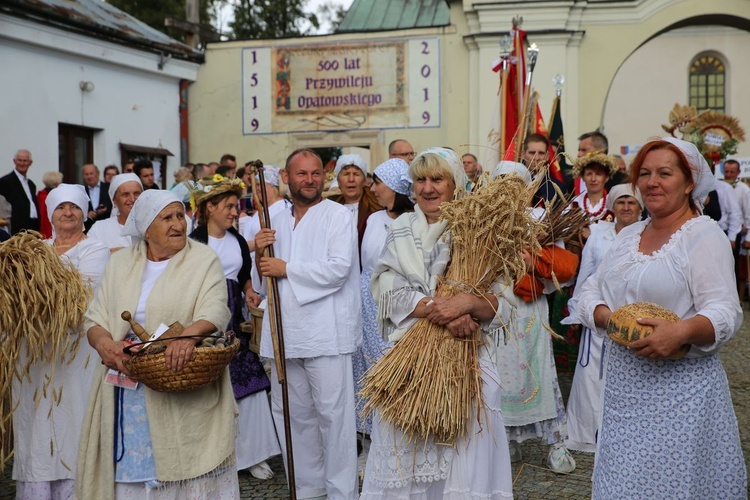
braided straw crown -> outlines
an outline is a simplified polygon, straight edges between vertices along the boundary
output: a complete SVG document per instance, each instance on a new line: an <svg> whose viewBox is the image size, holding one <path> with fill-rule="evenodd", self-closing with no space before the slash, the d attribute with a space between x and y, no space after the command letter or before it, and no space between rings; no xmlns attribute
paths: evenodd
<svg viewBox="0 0 750 500"><path fill-rule="evenodd" d="M239 197L242 196L245 185L239 178L231 179L224 177L219 174L215 174L210 178L200 179L197 188L190 187L190 203L193 210L203 204L220 195L231 191Z"/></svg>
<svg viewBox="0 0 750 500"><path fill-rule="evenodd" d="M652 326L642 325L637 322L637 318L652 318L663 319L675 323L681 320L675 313L657 304L646 302L637 302L619 308L611 314L607 326L607 335L616 343L626 347L631 342L645 338L651 335L654 330ZM679 359L687 353L690 347L686 345L668 359Z"/></svg>
<svg viewBox="0 0 750 500"><path fill-rule="evenodd" d="M572 173L574 177L579 177L582 175L584 168L590 165L601 165L610 177L618 171L618 167L614 159L610 156L606 154L598 152L588 153L576 159L573 164Z"/></svg>

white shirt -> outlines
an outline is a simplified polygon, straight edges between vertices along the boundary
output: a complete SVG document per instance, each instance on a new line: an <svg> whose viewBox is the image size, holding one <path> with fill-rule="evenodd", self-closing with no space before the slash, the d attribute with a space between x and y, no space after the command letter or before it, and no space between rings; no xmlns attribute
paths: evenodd
<svg viewBox="0 0 750 500"><path fill-rule="evenodd" d="M719 181L715 183L719 204L721 208L721 218L718 222L720 227L727 235L730 241L734 242L741 229L742 221L739 205L733 188L729 184Z"/></svg>
<svg viewBox="0 0 750 500"><path fill-rule="evenodd" d="M650 220L635 223L621 230L611 248L593 275L583 284L578 300L578 317L583 324L603 337L605 332L594 325L594 309L602 303L613 311L627 304L641 301L652 302L667 308L684 320L699 314L711 321L715 331L715 343L708 345L693 345L686 357L692 357L715 353L720 345L728 341L742 325L742 311L738 299L731 248L726 237L714 221L706 215L688 220L662 248L650 255L641 254L639 247L642 232Z"/></svg>
<svg viewBox="0 0 750 500"><path fill-rule="evenodd" d="M615 224L604 221L590 226L591 233L583 248L580 267L575 283L574 294L568 302L569 316L561 321L562 324L576 324L580 323L577 317L577 301L581 288L586 281L597 269L606 254L610 249L616 237Z"/></svg>
<svg viewBox="0 0 750 500"><path fill-rule="evenodd" d="M208 235L208 246L214 250L217 254L223 270L226 279L238 281L238 275L243 263L241 249L237 238L232 234L228 232L221 238L216 238Z"/></svg>
<svg viewBox="0 0 750 500"><path fill-rule="evenodd" d="M356 225L358 220L358 216L359 202L356 203L348 204L343 205L351 212L352 216L353 215L355 222L355 227Z"/></svg>
<svg viewBox="0 0 750 500"><path fill-rule="evenodd" d="M28 179L16 170L14 168L14 172L20 181L30 204L30 213L29 215L31 219L38 219L38 214L35 203L32 196L28 182Z"/></svg>
<svg viewBox="0 0 750 500"><path fill-rule="evenodd" d="M92 206L94 211L99 207L101 187L101 180L95 186L91 187L92 186L87 186L88 194Z"/></svg>
<svg viewBox="0 0 750 500"><path fill-rule="evenodd" d="M344 206L329 200L324 200L309 208L296 227L292 206L271 218L271 225L276 231L275 256L285 261L288 279L278 279L286 358L305 358L352 353L361 343L362 333L360 278L358 266L357 232L350 212ZM261 356L274 357L269 324L270 310L264 315ZM253 265L253 279L256 290L265 290L265 280L261 281Z"/></svg>
<svg viewBox="0 0 750 500"><path fill-rule="evenodd" d="M258 212L248 217L243 217L239 218L238 231L247 241L252 241L260 230L260 222ZM273 220L274 216L291 205L287 200L281 199L270 205L268 209L270 219Z"/></svg>
<svg viewBox="0 0 750 500"><path fill-rule="evenodd" d="M389 229L394 219L389 217L386 210L381 210L371 214L367 220L367 225L363 237L361 248L361 257L362 271L372 271L377 263L383 250Z"/></svg>
<svg viewBox="0 0 750 500"><path fill-rule="evenodd" d="M120 235L124 226L119 223L116 217L111 217L103 220L96 221L89 230L87 234L89 238L93 238L98 240L105 244L110 249L115 248L130 247L132 244L131 237Z"/></svg>
<svg viewBox="0 0 750 500"><path fill-rule="evenodd" d="M750 228L750 187L740 180L737 180L733 187L736 199L737 200L741 215L741 222L745 229ZM741 255L747 255L747 249L741 247L740 252ZM743 236L743 241L747 240L747 236Z"/></svg>

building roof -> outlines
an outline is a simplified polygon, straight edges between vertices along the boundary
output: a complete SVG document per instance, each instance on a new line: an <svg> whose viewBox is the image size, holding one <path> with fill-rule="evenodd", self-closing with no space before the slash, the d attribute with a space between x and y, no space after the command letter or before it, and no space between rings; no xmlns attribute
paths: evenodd
<svg viewBox="0 0 750 500"><path fill-rule="evenodd" d="M354 0L346 15L337 29L337 33L382 31L445 26L450 25L450 9L446 0Z"/></svg>
<svg viewBox="0 0 750 500"><path fill-rule="evenodd" d="M100 39L154 53L169 54L176 58L203 63L204 57L202 53L184 44L149 26L132 16L101 0L3 0L0 4L0 12L82 35Z"/></svg>

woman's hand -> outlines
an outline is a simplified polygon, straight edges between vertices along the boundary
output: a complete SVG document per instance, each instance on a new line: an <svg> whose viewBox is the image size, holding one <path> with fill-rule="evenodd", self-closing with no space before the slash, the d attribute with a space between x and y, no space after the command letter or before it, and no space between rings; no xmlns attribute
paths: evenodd
<svg viewBox="0 0 750 500"><path fill-rule="evenodd" d="M131 356L122 351L131 344L124 341L114 341L111 337L108 339L101 339L95 348L102 360L102 363L109 368L125 374L130 375L124 365L124 361L130 358Z"/></svg>
<svg viewBox="0 0 750 500"><path fill-rule="evenodd" d="M466 338L471 336L481 327L469 314L465 314L446 324L446 326L453 336L457 338Z"/></svg>
<svg viewBox="0 0 750 500"><path fill-rule="evenodd" d="M165 352L165 361L167 366L174 371L178 372L182 370L186 362L190 360L193 350L195 347L195 339L186 338L182 340L178 338L170 342Z"/></svg>
<svg viewBox="0 0 750 500"><path fill-rule="evenodd" d="M262 299L260 295L253 290L248 290L245 294L245 301L248 308L252 306L257 307L260 303Z"/></svg>
<svg viewBox="0 0 750 500"><path fill-rule="evenodd" d="M426 318L433 323L444 326L454 320L471 311L473 296L466 294L460 294L453 297L434 297L429 305L426 306Z"/></svg>
<svg viewBox="0 0 750 500"><path fill-rule="evenodd" d="M265 255L265 249L269 246L275 243L275 230L264 228L259 231L255 236L254 245L256 255L261 256Z"/></svg>
<svg viewBox="0 0 750 500"><path fill-rule="evenodd" d="M642 325L652 326L654 330L652 334L646 338L635 341L628 344L628 348L635 350L637 355L652 359L662 359L667 358L675 354L687 343L683 334L682 322L673 323L663 319L649 318L638 318L638 323Z"/></svg>
<svg viewBox="0 0 750 500"><path fill-rule="evenodd" d="M596 326L600 328L606 328L610 317L612 313L611 309L607 305L601 304L595 307L594 314L594 321Z"/></svg>
<svg viewBox="0 0 750 500"><path fill-rule="evenodd" d="M131 356L122 351L131 344L124 341L114 341L110 333L105 329L98 325L94 325L87 331L87 336L90 346L96 350L101 359L103 364L109 368L129 375L124 365L124 361L130 358Z"/></svg>

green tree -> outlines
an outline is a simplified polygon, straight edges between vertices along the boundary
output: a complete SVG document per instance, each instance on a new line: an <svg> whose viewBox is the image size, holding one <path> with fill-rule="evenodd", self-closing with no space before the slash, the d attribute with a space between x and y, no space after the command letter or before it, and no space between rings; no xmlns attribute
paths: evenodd
<svg viewBox="0 0 750 500"><path fill-rule="evenodd" d="M319 6L317 12L319 21L322 25L326 23L330 25L330 32L334 33L343 20L347 10L341 5L329 0Z"/></svg>
<svg viewBox="0 0 750 500"><path fill-rule="evenodd" d="M264 39L293 37L311 34L313 29L318 29L320 25L317 15L303 10L308 0L239 0L234 2L234 20L228 24L232 32L230 36L234 39Z"/></svg>
<svg viewBox="0 0 750 500"><path fill-rule="evenodd" d="M165 26L165 19L168 15L181 20L186 20L186 0L161 0L157 1L145 0L106 0L113 6L131 15L155 29L177 40L185 42L187 34L180 30ZM217 17L217 13L221 6L225 4L227 0L199 0L200 24L204 31L217 31L213 25Z"/></svg>

